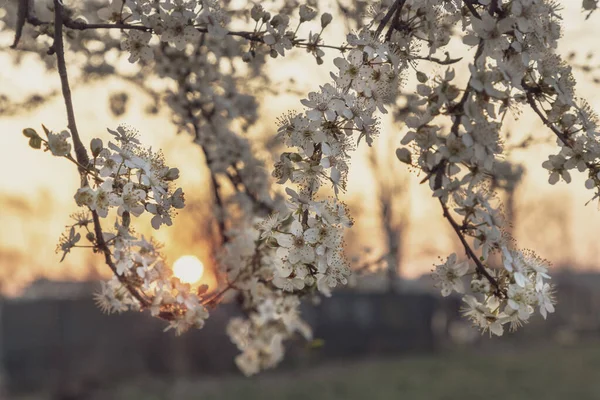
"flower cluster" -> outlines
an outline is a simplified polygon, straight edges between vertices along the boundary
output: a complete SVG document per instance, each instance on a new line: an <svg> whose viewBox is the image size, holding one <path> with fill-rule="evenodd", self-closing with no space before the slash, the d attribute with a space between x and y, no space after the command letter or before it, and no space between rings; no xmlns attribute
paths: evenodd
<svg viewBox="0 0 600 400"><path fill-rule="evenodd" d="M162 153L155 153L148 149L143 149L140 145L136 132L124 126L119 126L116 131L108 130L115 138L117 143L109 142L107 147L103 147L102 142L98 140L94 141L92 164L88 172L93 178L95 187L85 186L79 189L75 195L75 201L80 206L86 206L101 217L106 217L110 208L117 208L118 215L122 217L125 212L138 218L145 211L154 215L151 221L153 228L158 229L163 224L168 226L172 225L172 215L174 210L184 208L184 198L182 188L173 189L173 183L179 176L179 169L166 166Z"/></svg>
<svg viewBox="0 0 600 400"><path fill-rule="evenodd" d="M226 13L222 10L220 2L213 0L172 0L157 2L156 7L149 1L131 0L112 0L110 7L98 11L98 16L104 20L118 23L126 21L133 26L143 28L143 30L132 29L124 35L121 48L131 53L129 61L134 62L138 60L150 61L154 58L154 54L149 44L152 36L150 32L153 32L159 36L161 41L179 50L183 50L188 45L195 45L201 36L201 32L206 32L216 38L223 38L228 32L227 26L229 19ZM104 12L104 10L111 10L111 12Z"/></svg>
<svg viewBox="0 0 600 400"><path fill-rule="evenodd" d="M294 150L282 154L272 175L282 184L289 182L298 186L298 191L287 186L287 210L272 215L258 224L259 231L253 234L241 233L225 246L228 258L223 264L230 266L227 272L244 297L244 305L250 312L248 320L237 320L230 325L229 334L243 352L237 359L238 364L246 374L256 373L261 369L271 367L280 359L281 341L291 336L297 329L290 329L289 323L266 324L256 323L256 319L270 321L274 292L282 304L295 304L285 315L287 320L297 321L297 295L317 292L330 297L332 288L346 284L350 269L343 252L343 230L353 224L346 207L337 197L345 188L348 172L349 153L363 138L369 145L378 132L377 111L386 112L385 103L392 88L398 85L400 64L394 49L377 39L366 29L358 35L348 35L348 43L354 48L344 57L335 58L338 74L332 74L333 82L322 86L319 92L313 92L301 103L307 108L301 113L290 113L281 118L277 138ZM335 197L323 200L318 198L318 193L323 186L332 187ZM259 242L256 253L252 245ZM241 258L237 255L241 250L245 256ZM302 329L304 337L310 335Z"/></svg>
<svg viewBox="0 0 600 400"><path fill-rule="evenodd" d="M320 48L323 30L332 20L331 14L326 13L321 15L321 29L319 33L311 33L306 40L297 38L298 30L303 23L314 20L318 14L317 10L303 4L298 7L298 25L292 31L289 9L285 9L280 13L273 16L259 4L255 4L250 11L250 16L255 22L253 31L230 31L228 27L231 17L222 7L220 2L213 0L172 0L159 2L154 6L150 2L138 0L112 0L108 6L99 10L97 14L103 20L114 23L125 28L120 47L130 53L129 61L133 63L141 60L147 62L155 59L156 46L151 45L154 33L161 41L180 51L194 47L204 39L204 33L216 40L221 41L228 35L244 38L250 43L250 49L242 55L245 62L253 61L258 46L264 44L272 57L285 56L285 51L297 47L302 47L312 54L320 65L324 53Z"/></svg>
<svg viewBox="0 0 600 400"><path fill-rule="evenodd" d="M90 146L92 157L86 166L71 156L71 144L68 140L71 136L69 132L54 133L44 127L48 140L41 139L33 129L24 130L24 134L31 139L37 138L45 143L47 148L53 155L66 158L77 164L84 177L83 184L74 196L77 204L88 210L72 215L75 223L68 227L68 233L62 236L57 250L63 251L63 258L80 242L83 232L96 251L103 253L114 274L113 278L103 283L101 292L96 295L96 302L102 310L108 313L132 310L149 309L152 315L160 317L171 322L167 329L173 328L179 334L192 327L201 328L209 314L204 306L207 300L202 291L195 291L189 284L185 284L175 277L160 251L160 245L154 241L137 236L130 225L132 216L139 217L146 212L153 214L151 224L157 230L163 225L171 225L173 212L184 207L183 189L174 187L174 182L179 176L179 170L166 166L163 155L142 147L135 131L125 126L120 126L115 130L107 130L115 139L105 147L100 139L92 139ZM117 218L114 224L114 231L102 231L99 218L108 218L110 209L116 209Z"/></svg>
<svg viewBox="0 0 600 400"><path fill-rule="evenodd" d="M455 253L435 269L434 277L444 296L453 292L464 293L463 275L470 273L472 295L465 295L465 314L479 329L501 336L504 323L515 329L528 320L536 307L544 317L553 309L552 287L547 281L547 263L532 253L516 249L510 236L504 229L504 218L490 187L490 177L503 174L500 157L503 151L501 132L504 115L527 101L538 112L537 99L562 98L561 103L574 92L569 72L547 48L554 48L560 33L556 6L551 2L540 0L514 1L501 5L496 1L482 2L480 7L470 9L461 16L463 26L467 31L462 43L476 47L475 57L469 65L470 77L466 88L461 91L454 83L455 71L447 68L445 75L423 80L417 87L419 111L405 120L408 129L397 152L398 158L424 173L434 196L438 198L446 218L460 239L470 260L458 263ZM567 158L559 154L543 165L552 171L551 182L556 182L560 176L570 180L567 169L576 167L586 169L585 161L580 154L566 166ZM493 268L491 253L501 254L502 268ZM452 119L450 129L443 127L444 116ZM556 118L562 118L565 109L556 110ZM451 14L457 11L445 9ZM544 77L535 77L538 72Z"/></svg>
<svg viewBox="0 0 600 400"><path fill-rule="evenodd" d="M283 341L296 332L301 333L306 339L310 339L312 335L310 328L298 315L299 299L295 296L291 296L274 293L262 301L255 312L250 313L248 319L234 318L228 324L227 331L232 341L242 353L235 357L235 363L245 375L252 375L269 368L276 366L284 357Z"/></svg>

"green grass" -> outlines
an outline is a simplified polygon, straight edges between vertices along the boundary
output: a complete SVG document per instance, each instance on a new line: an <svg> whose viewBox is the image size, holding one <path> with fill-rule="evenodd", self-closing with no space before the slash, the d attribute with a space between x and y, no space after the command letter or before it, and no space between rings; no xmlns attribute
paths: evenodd
<svg viewBox="0 0 600 400"><path fill-rule="evenodd" d="M546 347L501 353L495 352L481 353L467 352L425 356L416 356L399 359L356 361L318 366L311 369L291 370L264 375L249 379L237 377L206 379L182 379L175 381L140 381L122 386L98 397L119 400L196 400L255 400L323 400L328 399L361 400L396 399L425 400L478 400L483 399L496 400L562 400L566 399L589 400L600 400L600 343L590 343L567 347Z"/></svg>

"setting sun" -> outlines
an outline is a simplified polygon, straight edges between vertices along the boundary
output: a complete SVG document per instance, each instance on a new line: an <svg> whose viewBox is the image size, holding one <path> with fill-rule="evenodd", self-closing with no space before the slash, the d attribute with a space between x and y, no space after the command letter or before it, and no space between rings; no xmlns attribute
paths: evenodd
<svg viewBox="0 0 600 400"><path fill-rule="evenodd" d="M174 262L173 269L174 275L179 278L183 282L192 284L198 282L202 278L204 271L204 265L197 257L189 255L181 257Z"/></svg>

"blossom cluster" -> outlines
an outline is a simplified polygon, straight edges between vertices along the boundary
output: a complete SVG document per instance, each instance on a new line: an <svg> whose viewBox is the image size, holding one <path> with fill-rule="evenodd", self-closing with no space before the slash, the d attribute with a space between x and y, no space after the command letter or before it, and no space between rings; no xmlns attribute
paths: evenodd
<svg viewBox="0 0 600 400"><path fill-rule="evenodd" d="M125 22L144 29L137 30L133 29L125 34L122 41L121 48L128 51L130 55L129 62L135 62L139 60L150 61L155 57L150 45L153 33L159 36L161 42L166 43L179 50L185 49L186 45L196 45L203 31L217 38L224 38L228 31L227 26L229 18L226 12L222 9L219 1L213 0L172 0L156 2L133 0L112 0L108 6L98 11L98 16L105 21L116 23L121 23Z"/></svg>
<svg viewBox="0 0 600 400"><path fill-rule="evenodd" d="M301 103L306 107L304 112L287 114L281 118L277 138L293 150L282 154L273 171L273 177L281 184L290 183L297 186L298 191L287 186L287 211L273 214L259 223L257 237L243 243L265 243L266 256L258 259L262 276L258 278L252 263L244 268L244 262L224 263L232 266L235 283L247 288L242 293L249 308L254 310L247 321L237 320L231 324L228 331L243 352L238 359L238 364L246 374L258 372L262 368L273 366L273 358L263 359L257 354L272 354L269 343L276 338L276 348L295 331L286 324L256 324L255 319L270 318L264 314L270 312L271 291L276 290L283 299L296 299L297 295L316 292L329 297L333 288L347 283L350 269L343 252L343 231L353 223L345 205L338 198L339 192L345 190L348 172L349 154L362 139L370 145L378 132L377 112L386 112L385 104L393 87L399 85L400 60L394 49L376 39L367 29L358 35L348 35L348 43L352 48L345 57L335 58L334 63L339 70L332 76L333 82L321 86L320 91L311 93ZM283 318L296 320L298 302L289 300L294 306ZM319 194L325 186L333 190L334 196L327 199L320 199ZM235 240L224 247L234 254L239 241ZM239 346L240 337L244 337L244 347ZM265 290L257 290L256 285L264 286ZM245 250L252 253L252 245Z"/></svg>
<svg viewBox="0 0 600 400"><path fill-rule="evenodd" d="M544 317L554 310L553 288L548 282L548 263L530 252L515 248L514 241L504 228L504 218L490 185L490 177L494 177L503 152L501 129L505 114L528 102L536 108L538 99L564 96L572 93L572 79L556 56L550 52L560 35L556 4L542 0L515 0L502 4L497 1L481 2L481 6L468 11L461 18L466 34L463 38L464 45L476 47L474 59L469 65L470 78L465 89L459 89L455 83L455 71L449 68L441 75L417 85L420 110L405 120L408 130L397 153L400 160L426 173L425 179L442 206L444 214L463 243L468 260L458 263L456 253L435 268L434 277L444 296L454 291L464 293L463 275L471 275L471 295L465 295L465 314L478 328L500 336L506 323L514 330L527 321L536 308ZM553 158L551 183L559 179L554 176L564 172ZM492 253L500 254L503 267L493 268ZM443 127L445 117L451 118L450 129ZM564 107L556 115L563 115Z"/></svg>
<svg viewBox="0 0 600 400"><path fill-rule="evenodd" d="M273 15L259 4L255 4L250 11L250 17L255 23L253 31L229 31L228 26L232 17L222 8L221 2L214 0L170 0L153 3L148 1L136 0L112 0L107 7L100 9L97 14L102 20L119 25L126 29L122 35L121 48L129 52L129 62L148 61L154 60L156 49L152 44L153 35L157 35L161 42L181 51L189 47L194 47L202 40L205 33L215 40L223 40L228 35L243 37L250 42L249 50L242 54L243 61L250 62L255 56L258 45L266 45L272 57L285 56L285 51L297 47L303 47L316 58L317 62L322 63L323 50L319 48L322 41L321 36L324 29L332 20L331 14L322 14L320 20L321 30L317 33L311 33L307 39L300 40L297 36L298 30L303 23L314 20L319 12L306 4L297 5L299 21L294 30L291 24L289 10Z"/></svg>
<svg viewBox="0 0 600 400"><path fill-rule="evenodd" d="M169 321L168 329L173 328L179 334L192 327L201 328L208 315L205 305L207 300L204 291L198 291L175 277L160 251L161 244L137 235L131 225L132 217L139 217L146 212L152 215L151 224L155 230L164 225L171 225L174 211L184 207L184 195L181 188L175 188L174 182L179 176L178 168L169 168L161 154L142 147L135 131L125 126L120 126L115 130L107 130L115 138L105 147L101 139L93 139L90 144L91 156L88 165L83 165L71 156L70 132L66 130L56 134L44 127L48 140L41 139L33 129L25 129L24 134L32 140L37 138L45 143L47 150L57 157L64 157L76 163L83 175L83 183L74 196L76 203L87 210L73 215L75 222L61 239L58 249L63 252L63 257L81 242L81 231L97 252L103 253L114 274L113 278L102 284L102 289L96 296L97 305L107 313L146 309L153 315ZM113 231L103 231L100 220L108 218L112 209L117 212Z"/></svg>
<svg viewBox="0 0 600 400"><path fill-rule="evenodd" d="M152 214L151 224L157 230L162 225L172 226L172 215L174 210L184 208L184 196L181 187L174 190L173 183L179 176L179 169L166 166L163 155L141 147L136 132L125 126L120 126L114 131L109 129L108 132L113 135L117 143L109 142L105 148L101 140L95 139L92 143L92 164L88 172L92 177L95 187L85 186L79 189L75 195L75 200L78 206L86 206L92 211L96 211L100 217L107 217L109 209L116 207L118 215L122 217L125 212L136 217L147 211Z"/></svg>

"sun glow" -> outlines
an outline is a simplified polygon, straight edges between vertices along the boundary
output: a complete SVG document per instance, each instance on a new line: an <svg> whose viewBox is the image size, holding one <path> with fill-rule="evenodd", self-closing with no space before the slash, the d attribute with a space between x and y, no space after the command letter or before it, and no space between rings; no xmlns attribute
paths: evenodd
<svg viewBox="0 0 600 400"><path fill-rule="evenodd" d="M204 266L202 262L196 257L191 255L185 255L176 260L173 266L173 271L175 276L179 278L183 282L192 284L198 282L202 278L204 271Z"/></svg>

